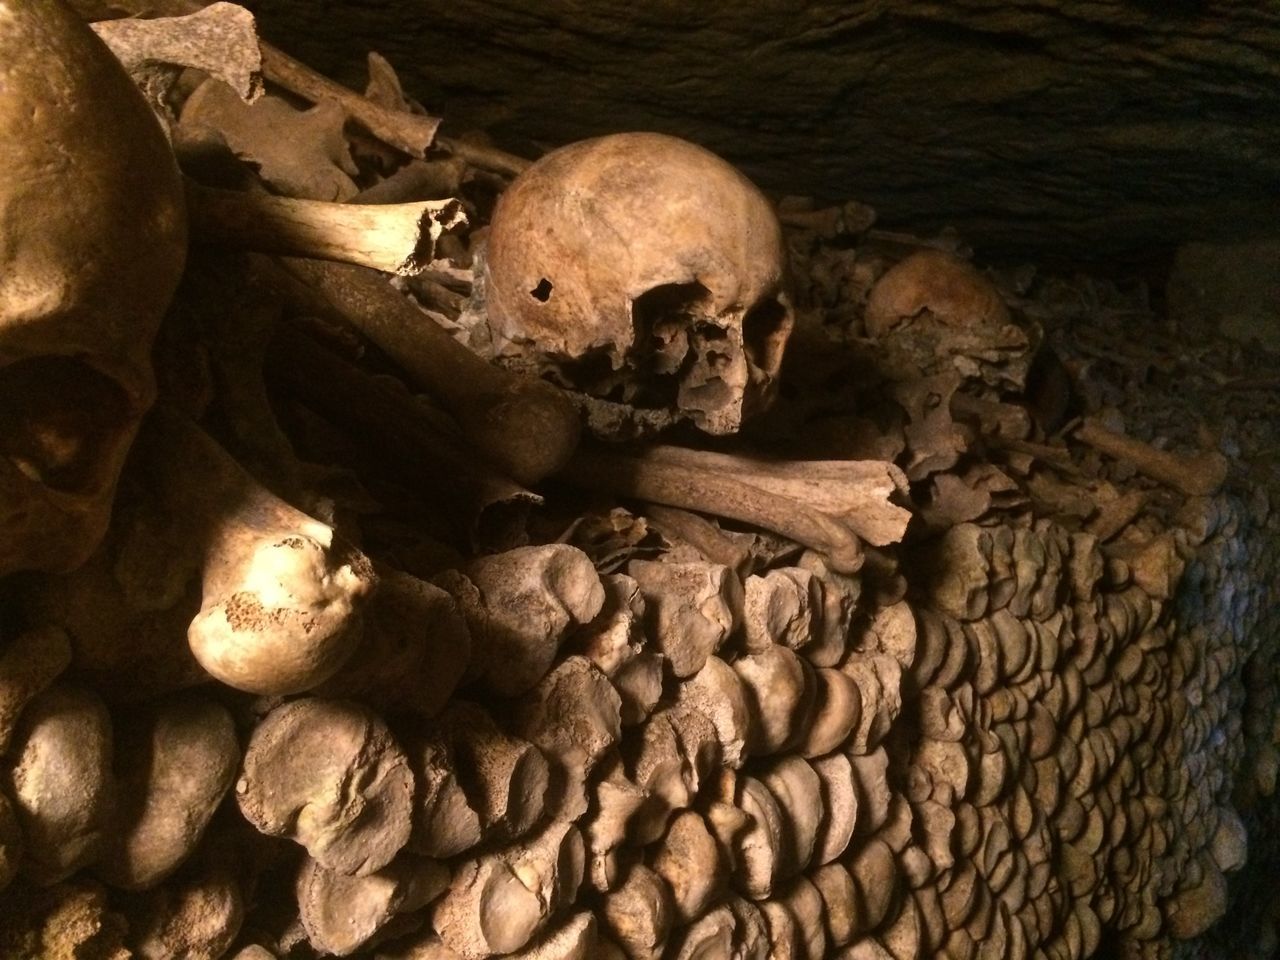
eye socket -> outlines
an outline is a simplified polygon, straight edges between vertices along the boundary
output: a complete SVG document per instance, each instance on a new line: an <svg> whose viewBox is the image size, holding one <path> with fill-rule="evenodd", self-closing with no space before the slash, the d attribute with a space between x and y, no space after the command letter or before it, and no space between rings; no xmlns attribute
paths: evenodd
<svg viewBox="0 0 1280 960"><path fill-rule="evenodd" d="M28 478L60 492L81 495L98 492L109 479L102 470L132 417L128 397L118 384L78 358L51 356L20 360L0 369L0 453Z"/></svg>
<svg viewBox="0 0 1280 960"><path fill-rule="evenodd" d="M548 278L544 277L539 280L537 285L530 292L530 296L542 303L548 302L551 296L554 286Z"/></svg>
<svg viewBox="0 0 1280 960"><path fill-rule="evenodd" d="M760 369L769 372L774 372L780 367L783 351L789 330L789 311L778 297L770 297L756 303L745 315L743 323L743 335L745 351L750 362Z"/></svg>

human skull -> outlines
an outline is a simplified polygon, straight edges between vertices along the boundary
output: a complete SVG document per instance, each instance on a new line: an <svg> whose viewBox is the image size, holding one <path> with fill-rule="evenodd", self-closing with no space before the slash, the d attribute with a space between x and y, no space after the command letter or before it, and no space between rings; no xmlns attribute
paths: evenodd
<svg viewBox="0 0 1280 960"><path fill-rule="evenodd" d="M667 408L709 434L729 434L771 400L794 315L784 288L784 249L780 226L769 201L739 171L709 151L680 139L652 133L626 133L576 143L549 153L517 178L500 199L493 217L487 245L484 292L495 355L507 364L556 379L571 389L640 407Z"/></svg>
<svg viewBox="0 0 1280 960"><path fill-rule="evenodd" d="M140 419L154 397L154 381L148 360L153 337L181 274L186 248L186 225L181 181L163 129L121 66L97 37L61 0L0 0L0 297L0 576L22 569L61 570L79 565L95 547L107 524L118 474Z"/></svg>

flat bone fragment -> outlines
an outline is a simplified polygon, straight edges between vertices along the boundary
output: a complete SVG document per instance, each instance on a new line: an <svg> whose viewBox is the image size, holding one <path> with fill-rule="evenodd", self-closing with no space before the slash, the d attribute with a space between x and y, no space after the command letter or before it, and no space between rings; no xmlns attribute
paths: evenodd
<svg viewBox="0 0 1280 960"><path fill-rule="evenodd" d="M472 804L458 778L458 765L451 740L445 733L439 731L407 746L407 752L416 787L407 849L424 856L444 859L458 855L479 844L483 838L484 830L480 815Z"/></svg>
<svg viewBox="0 0 1280 960"><path fill-rule="evenodd" d="M257 726L250 740L236 787L237 802L246 819L262 833L294 839L325 867L344 874L365 875L385 867L410 838L414 783L408 760L382 721L367 708L350 702L303 697L276 708Z"/></svg>
<svg viewBox="0 0 1280 960"><path fill-rule="evenodd" d="M795 878L788 887L778 895L778 899L795 919L800 936L802 956L810 960L824 960L827 954L827 937L823 917L826 909L820 892L807 876L802 875Z"/></svg>
<svg viewBox="0 0 1280 960"><path fill-rule="evenodd" d="M241 756L231 715L220 704L203 696L189 694L144 708L140 715L116 724L116 757L117 801L113 827L95 872L110 884L127 889L149 889L164 880L192 853L234 779Z"/></svg>
<svg viewBox="0 0 1280 960"><path fill-rule="evenodd" d="M738 924L734 915L727 906L719 906L709 912L687 929L677 941L677 946L672 955L675 960L729 960L733 957L734 935Z"/></svg>
<svg viewBox="0 0 1280 960"><path fill-rule="evenodd" d="M808 876L817 889L823 904L822 918L829 943L834 950L851 942L858 933L856 925L858 921L856 904L858 893L852 876L846 866L838 862L830 862L814 871Z"/></svg>
<svg viewBox="0 0 1280 960"><path fill-rule="evenodd" d="M682 679L692 676L702 668L708 657L717 652L736 628L742 606L742 585L735 572L725 566L706 563L680 563L637 560L628 564L627 573L636 580L645 602L647 629L655 648L665 656L676 677Z"/></svg>
<svg viewBox="0 0 1280 960"><path fill-rule="evenodd" d="M29 701L15 732L10 753L0 765L0 782L12 800L12 809L24 840L25 854L19 866L28 881L46 887L66 878L98 857L109 830L114 801L112 725L104 703L91 691L58 683Z"/></svg>
<svg viewBox="0 0 1280 960"><path fill-rule="evenodd" d="M822 556L812 551L806 551L798 560L798 567L810 572L814 576L818 601L813 610L814 640L804 649L804 656L816 667L829 667L838 665L848 653L850 641L850 627L861 597L861 583L858 577L838 572L832 568Z"/></svg>
<svg viewBox="0 0 1280 960"><path fill-rule="evenodd" d="M738 782L738 794L735 805L748 816L747 829L740 834L734 848L735 860L734 887L749 898L758 901L769 897L780 874L780 868L785 852L789 825L784 821L785 814L772 793L764 783L750 776L742 776Z"/></svg>
<svg viewBox="0 0 1280 960"><path fill-rule="evenodd" d="M760 780L772 794L782 815L783 842L776 873L781 877L789 877L809 867L818 834L826 814L822 801L821 780L807 761L796 755L787 755L780 758L760 774Z"/></svg>
<svg viewBox="0 0 1280 960"><path fill-rule="evenodd" d="M577 650L612 680L621 668L639 654L645 648L644 623L645 603L637 582L630 576L615 573L602 576L601 581L606 596L600 615L580 633Z"/></svg>
<svg viewBox="0 0 1280 960"><path fill-rule="evenodd" d="M773 960L808 960L807 941L796 917L785 902L773 899L768 899L757 904L765 920L770 944L769 957Z"/></svg>
<svg viewBox="0 0 1280 960"><path fill-rule="evenodd" d="M487 691L499 696L516 696L529 690L548 672L569 628L594 620L604 605L605 591L589 558L577 548L561 544L522 547L473 561L464 571L481 593L482 607L476 622L471 622L472 636L483 671L481 682Z"/></svg>
<svg viewBox="0 0 1280 960"><path fill-rule="evenodd" d="M426 906L447 888L450 877L448 868L436 861L404 854L380 870L363 876L349 876L328 870L309 857L298 876L296 891L301 920L312 946L326 954L347 956L372 943L381 931L399 914L412 913Z"/></svg>

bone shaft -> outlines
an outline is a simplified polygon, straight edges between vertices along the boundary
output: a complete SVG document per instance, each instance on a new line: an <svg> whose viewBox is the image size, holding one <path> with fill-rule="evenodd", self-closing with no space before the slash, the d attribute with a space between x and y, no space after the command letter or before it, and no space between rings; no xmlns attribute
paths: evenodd
<svg viewBox="0 0 1280 960"><path fill-rule="evenodd" d="M580 449L561 476L577 485L671 506L684 508L754 524L779 533L828 555L834 568L841 571L854 572L861 567L862 553L857 538L834 521L796 503L770 496L732 477L665 462L652 463L640 458L628 457Z"/></svg>
<svg viewBox="0 0 1280 960"><path fill-rule="evenodd" d="M1076 438L1105 454L1131 463L1147 476L1191 496L1207 496L1215 492L1226 479L1227 461L1219 454L1211 452L1192 458L1184 458L1157 449L1141 441L1113 432L1092 418L1086 418L1076 432Z"/></svg>
<svg viewBox="0 0 1280 960"><path fill-rule="evenodd" d="M434 259L436 233L455 224L459 210L454 201L377 205L352 205L274 196L261 193L212 189L188 182L187 196L193 234L204 241L229 244L259 252L307 257L350 263L390 273L409 274L420 272Z"/></svg>

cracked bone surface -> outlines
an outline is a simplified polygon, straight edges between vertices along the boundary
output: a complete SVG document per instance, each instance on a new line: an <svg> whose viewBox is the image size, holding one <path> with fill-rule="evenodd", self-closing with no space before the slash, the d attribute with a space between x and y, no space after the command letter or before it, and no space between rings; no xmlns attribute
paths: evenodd
<svg viewBox="0 0 1280 960"><path fill-rule="evenodd" d="M486 268L477 231L443 236L420 285L356 271L389 329L300 300L283 314L333 359L286 372L299 337L280 336L266 370L202 321L218 291L185 283L171 337L194 341L157 353L166 394L134 442L107 538L80 570L0 581L0 956L396 960L731 958L1270 959L1277 941L1274 877L1280 858L1280 627L1277 489L1274 402L1223 386L1240 353L1208 336L1189 360L1142 297L1101 282L981 271L948 240L825 229L823 212L784 203L785 245L768 204L736 177L708 181L688 225L723 238L742 230L719 191L731 188L791 270L796 311L748 250L743 276L665 273L604 311L598 299L564 329L499 343L507 362L610 395L642 419L666 405L705 430L729 428L773 391L762 355L788 341L790 382L747 438L677 439L611 450L594 443L544 489L541 511L492 544L452 537L445 507L420 491L434 442L475 443L413 389L415 349L446 341L467 360L444 407L513 376L483 360L488 332L515 329L500 313L503 247L539 271L512 286L520 303L548 321L587 272L601 294L644 257L624 260L592 225L575 261L548 250L574 222L554 196L531 225L512 227L540 172L513 186L460 151L413 162L433 209L465 208L471 230L482 228L499 193ZM652 205L688 194L646 159L655 144L725 174L696 148L632 136L641 198L583 167L613 203L644 206L643 230L664 228ZM743 330L710 386L705 315L730 284ZM346 134L317 111L309 137L356 151L373 190L393 190L384 147ZM388 65L374 61L369 92L384 113L414 119ZM1035 346L1060 354L1075 396L1055 400L1029 371L1053 364ZM273 319L262 272L233 298L255 324ZM639 232L635 250L677 266L683 238ZM277 431L287 470L265 470L244 438ZM543 169L596 156L597 142L550 155ZM601 335L569 359L568 334ZM1150 357L1121 328L1163 345ZM399 398L388 406L337 379ZM248 408L280 425L233 422ZM433 426L409 431L389 409ZM376 422L382 447L359 443ZM329 156L325 176L351 176Z"/></svg>

